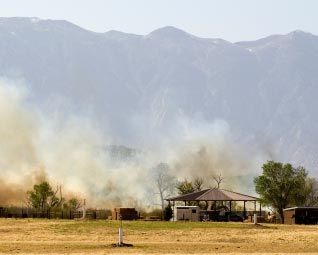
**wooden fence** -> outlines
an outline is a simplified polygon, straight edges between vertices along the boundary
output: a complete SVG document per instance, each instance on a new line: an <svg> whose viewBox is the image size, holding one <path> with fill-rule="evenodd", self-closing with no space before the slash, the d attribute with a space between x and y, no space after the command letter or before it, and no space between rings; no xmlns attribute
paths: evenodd
<svg viewBox="0 0 318 255"><path fill-rule="evenodd" d="M81 218L83 215L83 211L68 209L61 210L55 209L42 209L26 208L10 207L4 208L6 207L0 207L0 218L36 218L59 219L72 219ZM107 219L111 214L111 210L103 210L88 209L86 212L86 219Z"/></svg>

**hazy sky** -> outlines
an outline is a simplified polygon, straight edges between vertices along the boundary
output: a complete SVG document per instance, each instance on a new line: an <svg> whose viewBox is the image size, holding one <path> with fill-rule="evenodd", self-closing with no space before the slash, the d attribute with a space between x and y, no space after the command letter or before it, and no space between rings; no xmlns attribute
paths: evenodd
<svg viewBox="0 0 318 255"><path fill-rule="evenodd" d="M226 39L230 41L249 40L257 39L272 34L284 34L299 29L318 35L318 0L313 0L0 0L0 17L36 17L44 19L65 19L87 29L98 32L104 32L110 30L117 30L130 33L141 34L146 34L160 27L169 25L177 27L197 36Z"/></svg>

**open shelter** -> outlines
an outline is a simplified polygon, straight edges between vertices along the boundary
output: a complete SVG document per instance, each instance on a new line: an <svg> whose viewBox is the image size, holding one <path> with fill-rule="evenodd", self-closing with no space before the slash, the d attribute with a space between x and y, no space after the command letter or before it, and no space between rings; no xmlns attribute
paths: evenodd
<svg viewBox="0 0 318 255"><path fill-rule="evenodd" d="M212 188L208 189L203 189L205 190L195 192L166 199L170 204L172 202L173 207L175 206L175 202L179 201L184 202L184 206L188 202L206 202L207 205L209 201L210 202L215 203L220 201L225 202L229 202L229 208L230 214L232 211L232 201L239 202L243 202L243 217L246 218L246 202L254 202L254 213L257 213L256 205L259 198L239 193L221 189L217 188ZM261 216L261 204L259 204L259 216Z"/></svg>

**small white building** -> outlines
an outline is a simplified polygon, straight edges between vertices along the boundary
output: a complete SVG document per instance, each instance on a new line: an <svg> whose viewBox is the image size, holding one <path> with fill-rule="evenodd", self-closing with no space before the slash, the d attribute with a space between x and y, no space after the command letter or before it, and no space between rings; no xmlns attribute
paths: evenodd
<svg viewBox="0 0 318 255"><path fill-rule="evenodd" d="M176 206L174 209L174 221L200 221L200 210L199 206Z"/></svg>

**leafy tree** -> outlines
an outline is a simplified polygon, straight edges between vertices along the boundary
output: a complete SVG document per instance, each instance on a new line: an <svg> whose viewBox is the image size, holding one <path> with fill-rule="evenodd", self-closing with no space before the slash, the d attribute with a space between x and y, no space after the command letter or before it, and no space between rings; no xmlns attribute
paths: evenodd
<svg viewBox="0 0 318 255"><path fill-rule="evenodd" d="M177 185L176 185L178 192L179 195L183 195L195 192L195 188L192 182L187 180L188 179L185 179L182 181L177 182Z"/></svg>
<svg viewBox="0 0 318 255"><path fill-rule="evenodd" d="M72 198L67 202L66 206L72 210L75 210L73 211L77 210L82 207L82 203L76 198Z"/></svg>
<svg viewBox="0 0 318 255"><path fill-rule="evenodd" d="M58 189L54 192L52 188L48 182L44 181L43 183L37 184L33 186L33 190L29 191L27 191L27 199L30 205L35 208L39 209L43 209L55 207L59 205L61 201L61 199L60 199L56 196Z"/></svg>
<svg viewBox="0 0 318 255"><path fill-rule="evenodd" d="M200 191L201 191L203 187L204 181L202 178L196 177L193 181L189 181L186 179L185 179L182 181L177 182L176 188L177 188L179 196L180 195L184 195L195 192ZM189 205L193 205L197 204L200 205L200 203L198 202L194 202L188 201L187 204Z"/></svg>
<svg viewBox="0 0 318 255"><path fill-rule="evenodd" d="M204 181L204 179L202 178L196 177L193 181L189 181L186 179L185 179L182 181L177 182L176 186L179 195L183 195L199 191L201 191L203 187Z"/></svg>
<svg viewBox="0 0 318 255"><path fill-rule="evenodd" d="M279 162L269 161L262 166L263 172L261 176L255 178L254 180L256 192L260 195L260 200L264 205L268 205L273 207L277 211L281 218L284 223L283 209L289 206L294 206L303 203L304 199L303 194L303 190L307 176L306 170L302 167L295 168L290 164L283 164Z"/></svg>

